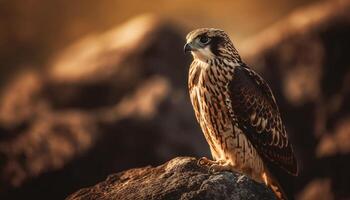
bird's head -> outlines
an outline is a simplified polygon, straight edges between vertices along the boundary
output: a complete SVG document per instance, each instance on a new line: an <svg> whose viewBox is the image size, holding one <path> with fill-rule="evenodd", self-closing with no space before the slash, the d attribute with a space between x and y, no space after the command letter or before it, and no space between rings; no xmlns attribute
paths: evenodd
<svg viewBox="0 0 350 200"><path fill-rule="evenodd" d="M211 28L203 28L194 30L187 34L186 39L186 43L184 47L184 53L191 52L194 58L194 59L198 59L205 62L211 59L220 58L230 58L228 59L236 58L240 59L239 56L230 39L228 36L223 30Z"/></svg>

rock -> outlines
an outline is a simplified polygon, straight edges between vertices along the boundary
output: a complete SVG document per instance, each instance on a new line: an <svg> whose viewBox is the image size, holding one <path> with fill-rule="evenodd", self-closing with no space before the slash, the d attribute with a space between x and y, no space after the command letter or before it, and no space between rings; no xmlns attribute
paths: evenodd
<svg viewBox="0 0 350 200"><path fill-rule="evenodd" d="M327 134L321 138L321 139L317 147L317 157L321 158L323 157L327 157L335 155L345 155L350 154L350 119L348 118L345 120L338 120L340 121L336 124L335 131L331 134Z"/></svg>
<svg viewBox="0 0 350 200"><path fill-rule="evenodd" d="M331 190L331 181L328 179L315 179L306 186L303 191L299 194L298 199L301 200L308 200L312 199L323 200L333 200L335 199L333 194Z"/></svg>
<svg viewBox="0 0 350 200"><path fill-rule="evenodd" d="M91 116L76 112L51 113L47 113L33 120L30 127L13 140L0 142L0 154L2 159L2 163L0 167L0 184L3 191L12 187L16 187L20 186L26 181L48 172L61 169L69 162L88 150L96 142L97 134L97 128Z"/></svg>
<svg viewBox="0 0 350 200"><path fill-rule="evenodd" d="M184 64L189 62L182 52L184 40L182 30L176 27L172 22L161 20L157 17L152 15L141 15L130 20L123 24L110 29L103 33L91 35L85 37L77 41L52 58L47 71L48 83L52 89L46 91L53 105L57 108L62 108L73 107L81 109L94 109L113 105L127 94L131 92L140 85L147 79L155 75L164 76L175 86L185 90L186 84L186 80L187 68Z"/></svg>
<svg viewBox="0 0 350 200"><path fill-rule="evenodd" d="M238 180L241 174L229 172L208 173L208 169L204 167L198 167L196 158L184 157L177 157L166 163L157 167L147 167L129 170L111 175L104 181L97 184L91 187L82 189L67 197L67 200L97 199L101 200L114 199L130 199L134 200L153 199L163 200L180 199L189 199L243 200L253 200L257 199L264 200L271 200L275 199L273 193L262 184L256 182L246 177Z"/></svg>
<svg viewBox="0 0 350 200"><path fill-rule="evenodd" d="M38 110L42 110L45 106L45 104L40 97L42 90L43 85L41 75L37 72L33 70L29 70L19 73L17 77L8 83L7 87L4 88L0 99L0 126L6 129L11 130L15 129L24 125L32 118L36 115ZM0 137L5 137L4 133L0 133Z"/></svg>
<svg viewBox="0 0 350 200"><path fill-rule="evenodd" d="M77 41L54 56L44 71L27 70L13 78L0 96L0 170L0 199L22 199L28 196L39 199L60 199L77 189L96 182L116 171L149 164L156 165L166 161L177 155L208 156L209 150L195 119L188 95L187 86L187 76L189 57L183 55L184 32L170 22L151 15L143 15L103 33L88 36Z"/></svg>

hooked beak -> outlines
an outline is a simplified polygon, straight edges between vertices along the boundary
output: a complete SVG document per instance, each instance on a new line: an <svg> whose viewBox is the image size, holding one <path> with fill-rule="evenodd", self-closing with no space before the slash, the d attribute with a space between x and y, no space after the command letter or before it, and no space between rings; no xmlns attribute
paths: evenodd
<svg viewBox="0 0 350 200"><path fill-rule="evenodd" d="M193 49L190 43L186 43L184 47L184 52L187 53L193 50Z"/></svg>

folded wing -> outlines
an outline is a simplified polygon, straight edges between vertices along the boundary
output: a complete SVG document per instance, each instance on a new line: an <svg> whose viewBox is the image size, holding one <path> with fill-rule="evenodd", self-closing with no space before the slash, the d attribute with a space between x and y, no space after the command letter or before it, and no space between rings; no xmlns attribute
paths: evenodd
<svg viewBox="0 0 350 200"><path fill-rule="evenodd" d="M290 143L289 143L285 128L282 122L280 114L273 95L268 85L258 74L247 68L241 67L236 67L233 79L229 85L230 97L230 106L237 121L240 127L263 159L271 162L284 169L288 172L294 175L297 175L298 171L297 163Z"/></svg>

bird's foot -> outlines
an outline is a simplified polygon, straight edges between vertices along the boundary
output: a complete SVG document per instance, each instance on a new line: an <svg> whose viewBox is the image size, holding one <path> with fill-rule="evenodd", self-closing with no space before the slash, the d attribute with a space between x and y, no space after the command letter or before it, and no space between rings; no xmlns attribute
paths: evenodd
<svg viewBox="0 0 350 200"><path fill-rule="evenodd" d="M203 157L199 159L197 163L197 165L202 166L210 166L216 163L216 161L211 160L205 157Z"/></svg>
<svg viewBox="0 0 350 200"><path fill-rule="evenodd" d="M226 171L230 171L232 170L232 166L229 163L225 162L220 162L222 163L217 163L210 166L209 168L209 172L213 173L217 172Z"/></svg>
<svg viewBox="0 0 350 200"><path fill-rule="evenodd" d="M242 175L240 176L239 176L236 182L238 183L242 182L245 176L246 175Z"/></svg>
<svg viewBox="0 0 350 200"><path fill-rule="evenodd" d="M225 171L230 171L231 169L231 165L225 160L216 160L218 161L211 160L205 157L203 157L199 159L197 163L200 166L204 166L209 168L209 172L214 173L214 172Z"/></svg>

